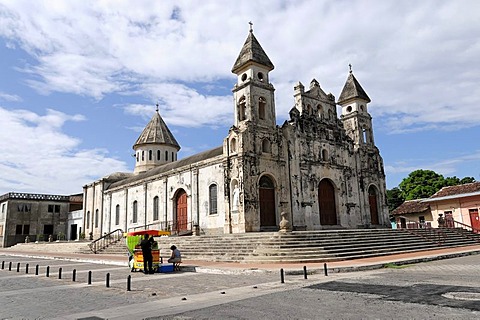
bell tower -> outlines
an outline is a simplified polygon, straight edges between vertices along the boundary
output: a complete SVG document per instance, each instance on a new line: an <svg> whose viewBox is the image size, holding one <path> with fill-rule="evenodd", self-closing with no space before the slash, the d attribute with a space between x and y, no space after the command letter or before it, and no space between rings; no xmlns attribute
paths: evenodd
<svg viewBox="0 0 480 320"><path fill-rule="evenodd" d="M257 40L253 33L252 23L250 21L250 28L248 36L232 69L232 73L237 74L237 82L233 89L235 106L234 119L234 126L241 128L248 123L252 123L260 127L271 128L276 126L276 119L274 101L274 87L269 81L269 72L273 70L274 66Z"/></svg>
<svg viewBox="0 0 480 320"><path fill-rule="evenodd" d="M363 146L375 146L373 133L372 118L370 114L368 113L367 104L372 102L353 74L351 69L351 65L349 65L350 69L347 80L340 95L337 103L342 107L341 119L348 136L354 141L355 148Z"/></svg>

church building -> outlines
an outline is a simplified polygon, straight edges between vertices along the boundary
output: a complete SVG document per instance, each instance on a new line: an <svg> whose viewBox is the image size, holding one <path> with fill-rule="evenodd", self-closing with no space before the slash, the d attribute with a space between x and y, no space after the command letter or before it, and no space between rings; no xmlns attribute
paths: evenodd
<svg viewBox="0 0 480 320"><path fill-rule="evenodd" d="M217 234L240 233L278 230L282 215L290 221L293 230L316 230L338 228L374 228L389 225L383 161L375 144L371 116L368 112L370 99L351 71L337 101L331 93L325 93L317 80L312 80L307 88L299 81L294 88L294 105L289 113L290 119L278 126L276 120L274 87L270 80L270 72L275 68L251 30L231 70L238 77L233 87L234 109L232 125L221 146L177 161L177 156L180 146L157 110L133 146L135 153L135 168L133 173L114 173L84 186L84 229L87 234L92 233L95 238L117 229L128 231L144 229L162 229L178 233ZM337 116L337 105L341 106L341 115Z"/></svg>

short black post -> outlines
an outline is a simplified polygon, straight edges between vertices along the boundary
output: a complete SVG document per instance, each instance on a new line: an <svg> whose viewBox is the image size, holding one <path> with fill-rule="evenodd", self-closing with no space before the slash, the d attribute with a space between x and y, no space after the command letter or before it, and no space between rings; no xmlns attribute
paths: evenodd
<svg viewBox="0 0 480 320"><path fill-rule="evenodd" d="M46 277L50 277L49 276L50 267L48 265L46 268Z"/></svg>
<svg viewBox="0 0 480 320"><path fill-rule="evenodd" d="M284 283L284 269L283 268L281 269L280 270L281 283Z"/></svg>
<svg viewBox="0 0 480 320"><path fill-rule="evenodd" d="M37 263L35 271L35 275L38 275L39 273L39 266Z"/></svg>
<svg viewBox="0 0 480 320"><path fill-rule="evenodd" d="M127 278L127 291L131 291L131 275L128 275Z"/></svg>
<svg viewBox="0 0 480 320"><path fill-rule="evenodd" d="M9 262L9 271L11 271L12 266L12 262Z"/></svg>
<svg viewBox="0 0 480 320"><path fill-rule="evenodd" d="M325 276L329 276L328 275L327 263L324 263L324 272Z"/></svg>
<svg viewBox="0 0 480 320"><path fill-rule="evenodd" d="M29 264L27 263L25 267L25 273L28 274L29 272Z"/></svg>
<svg viewBox="0 0 480 320"><path fill-rule="evenodd" d="M88 285L91 285L92 281L92 271L89 271L88 274L88 279L87 281Z"/></svg>
<svg viewBox="0 0 480 320"><path fill-rule="evenodd" d="M59 274L58 278L61 279L62 279L62 269L60 266L59 270Z"/></svg>
<svg viewBox="0 0 480 320"><path fill-rule="evenodd" d="M307 279L307 267L305 266L303 267L304 279Z"/></svg>
<svg viewBox="0 0 480 320"><path fill-rule="evenodd" d="M20 272L20 263L17 263L17 272Z"/></svg>
<svg viewBox="0 0 480 320"><path fill-rule="evenodd" d="M109 288L110 286L110 273L107 273L106 276L106 287Z"/></svg>
<svg viewBox="0 0 480 320"><path fill-rule="evenodd" d="M75 282L76 280L76 269L73 269L72 280L72 282Z"/></svg>
<svg viewBox="0 0 480 320"><path fill-rule="evenodd" d="M5 266L5 261L2 261L2 264L1 269L3 270Z"/></svg>

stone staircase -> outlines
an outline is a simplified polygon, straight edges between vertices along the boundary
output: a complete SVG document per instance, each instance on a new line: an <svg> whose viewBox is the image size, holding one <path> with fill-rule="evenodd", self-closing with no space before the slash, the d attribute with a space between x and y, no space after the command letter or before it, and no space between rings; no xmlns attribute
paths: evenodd
<svg viewBox="0 0 480 320"><path fill-rule="evenodd" d="M188 260L199 260L223 262L272 263L327 262L362 258L443 248L447 248L480 244L480 234L476 234L460 228L444 229L400 229L396 230L386 229L327 230L323 231L300 231L288 233L266 232L212 236L185 236L157 237L162 257L168 257L170 253L170 247L173 243L181 250L183 259ZM87 253L93 254L88 245L90 241L64 241L62 242L21 243L9 248L12 250L21 251ZM124 238L102 250L97 254L117 254L125 255L127 250Z"/></svg>
<svg viewBox="0 0 480 320"><path fill-rule="evenodd" d="M357 230L306 231L287 233L269 232L225 235L221 236L175 237L164 237L155 239L159 242L162 256L168 256L170 245L174 244L181 250L183 259L225 262L265 263L326 262L345 260L427 250L480 244L480 235L461 229L420 229L410 230L372 229L359 229Z"/></svg>

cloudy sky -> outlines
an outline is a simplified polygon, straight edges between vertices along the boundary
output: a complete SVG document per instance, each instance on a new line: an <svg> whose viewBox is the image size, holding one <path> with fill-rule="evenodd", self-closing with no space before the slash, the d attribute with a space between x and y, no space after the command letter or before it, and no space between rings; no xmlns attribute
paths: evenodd
<svg viewBox="0 0 480 320"><path fill-rule="evenodd" d="M393 188L414 169L430 169L447 176L471 176L480 181L480 0L400 1L396 0L358 1L337 0L251 1L119 1L44 1L0 0L0 194L13 191L64 194L80 193L84 184L116 171L133 171L132 145L154 112L156 102L160 107L160 113L182 147L179 158L219 146L233 122L233 100L231 90L236 79L230 70L248 34L249 21L253 22L254 33L275 66L270 79L276 89L277 124L284 122L293 103L293 86L299 80L307 86L314 77L324 90L338 97L348 74L348 63L352 64L354 73L372 100L369 110L373 117L375 141L384 159L388 188Z"/></svg>

